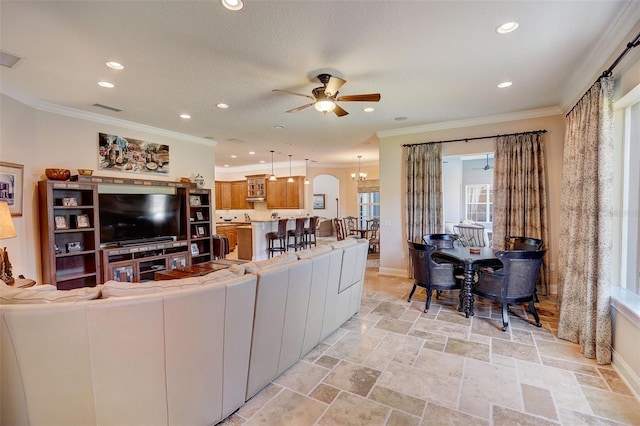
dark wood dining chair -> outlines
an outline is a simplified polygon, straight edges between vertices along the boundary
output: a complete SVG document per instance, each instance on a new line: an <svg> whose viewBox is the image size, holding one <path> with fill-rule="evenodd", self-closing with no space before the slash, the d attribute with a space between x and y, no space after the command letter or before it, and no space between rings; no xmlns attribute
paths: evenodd
<svg viewBox="0 0 640 426"><path fill-rule="evenodd" d="M309 223L308 227L305 227L304 232L304 238L305 236L304 242L306 247L316 246L316 233L318 220L318 216L313 216L309 218Z"/></svg>
<svg viewBox="0 0 640 426"><path fill-rule="evenodd" d="M287 225L288 219L279 219L277 231L267 233L266 236L268 243L268 247L267 249L269 258L273 256L273 254L279 252L281 253L287 250L286 242L287 234ZM275 243L278 242L278 245Z"/></svg>
<svg viewBox="0 0 640 426"><path fill-rule="evenodd" d="M295 228L287 231L288 241L288 247L294 249L294 252L305 248L305 231L306 217L295 218ZM293 237L293 243L290 241Z"/></svg>
<svg viewBox="0 0 640 426"><path fill-rule="evenodd" d="M427 298L424 311L425 313L429 310L433 290L446 290L459 289L461 285L462 280L454 276L454 265L447 263L439 264L432 260L431 256L437 247L433 245L424 244L413 242L408 242L409 254L414 280L414 284L408 299L409 303L418 285L426 289ZM440 296L437 294L436 299Z"/></svg>
<svg viewBox="0 0 640 426"><path fill-rule="evenodd" d="M501 251L496 253L496 257L502 262L503 268L498 270L480 269L478 282L472 289L473 293L482 297L502 303L502 317L503 325L502 330L506 331L509 324L509 304L529 302L529 311L534 317L536 326L541 327L539 317L534 305L536 286L545 250L529 251L520 251Z"/></svg>
<svg viewBox="0 0 640 426"><path fill-rule="evenodd" d="M336 236L338 241L344 240L345 239L345 235L344 228L342 220L338 218L334 218L333 220L334 222L334 226L336 230Z"/></svg>
<svg viewBox="0 0 640 426"><path fill-rule="evenodd" d="M366 234L369 241L369 253L376 253L379 249L380 242L378 233L380 226L378 218L374 218L366 221L366 230L367 230Z"/></svg>
<svg viewBox="0 0 640 426"><path fill-rule="evenodd" d="M348 216L343 218L345 237L351 235L358 235L358 232L355 230L358 228L357 223L357 218L352 216Z"/></svg>
<svg viewBox="0 0 640 426"><path fill-rule="evenodd" d="M513 250L532 251L541 250L543 246L543 240L530 237L516 236L506 236L505 239L505 250Z"/></svg>

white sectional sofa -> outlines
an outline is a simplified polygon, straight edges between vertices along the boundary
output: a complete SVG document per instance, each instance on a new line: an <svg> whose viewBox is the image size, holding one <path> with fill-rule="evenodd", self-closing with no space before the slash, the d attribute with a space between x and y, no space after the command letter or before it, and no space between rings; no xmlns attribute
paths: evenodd
<svg viewBox="0 0 640 426"><path fill-rule="evenodd" d="M335 244L288 254L195 278L134 284L110 282L96 288L66 291L48 290L20 290L3 286L0 301L0 425L212 425L228 416L357 312L360 304L368 244L365 240L346 240Z"/></svg>

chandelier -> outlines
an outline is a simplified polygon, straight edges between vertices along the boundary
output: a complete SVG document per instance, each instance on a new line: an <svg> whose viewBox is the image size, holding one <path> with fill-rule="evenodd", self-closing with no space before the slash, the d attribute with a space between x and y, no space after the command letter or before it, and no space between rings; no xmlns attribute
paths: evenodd
<svg viewBox="0 0 640 426"><path fill-rule="evenodd" d="M358 158L358 172L356 173L351 173L352 180L360 181L364 181L366 179L367 175L367 174L361 171L361 155L359 155Z"/></svg>

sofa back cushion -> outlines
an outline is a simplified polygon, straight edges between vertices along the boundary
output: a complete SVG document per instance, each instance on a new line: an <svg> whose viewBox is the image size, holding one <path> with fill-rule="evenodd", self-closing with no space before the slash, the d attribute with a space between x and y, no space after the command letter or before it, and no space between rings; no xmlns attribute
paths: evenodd
<svg viewBox="0 0 640 426"><path fill-rule="evenodd" d="M247 273L257 273L264 269L267 269L277 265L281 265L291 263L297 261L298 259L297 255L292 253L284 253L284 254L276 256L272 258L254 262L249 262L244 264L246 274Z"/></svg>
<svg viewBox="0 0 640 426"><path fill-rule="evenodd" d="M52 303L73 302L96 299L100 297L102 286L90 287L86 287L69 290L58 290L53 286L38 286L27 288L18 288L7 285L4 281L0 280L0 304L27 304ZM37 287L45 287L40 289Z"/></svg>

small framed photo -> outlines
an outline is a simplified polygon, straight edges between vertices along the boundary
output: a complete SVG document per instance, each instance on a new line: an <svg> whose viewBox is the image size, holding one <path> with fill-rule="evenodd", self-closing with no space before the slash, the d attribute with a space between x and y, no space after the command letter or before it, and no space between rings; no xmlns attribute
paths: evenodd
<svg viewBox="0 0 640 426"><path fill-rule="evenodd" d="M194 255L200 255L197 243L192 243L191 246L191 254Z"/></svg>
<svg viewBox="0 0 640 426"><path fill-rule="evenodd" d="M56 230L63 229L69 229L68 226L67 220L65 216L55 216L54 218L55 224L55 228Z"/></svg>
<svg viewBox="0 0 640 426"><path fill-rule="evenodd" d="M66 244L67 252L72 253L70 252L82 251L82 246L80 242L70 242Z"/></svg>
<svg viewBox="0 0 640 426"><path fill-rule="evenodd" d="M198 211L194 214L196 214L196 218L198 221L202 221L204 220L204 216L202 212L200 211Z"/></svg>
<svg viewBox="0 0 640 426"><path fill-rule="evenodd" d="M175 257L171 259L171 269L182 268L186 267L186 259L183 255L179 257Z"/></svg>
<svg viewBox="0 0 640 426"><path fill-rule="evenodd" d="M63 206L71 207L73 206L77 206L77 199L74 197L64 197L62 201L63 201Z"/></svg>
<svg viewBox="0 0 640 426"><path fill-rule="evenodd" d="M325 194L313 194L313 209L325 209Z"/></svg>
<svg viewBox="0 0 640 426"><path fill-rule="evenodd" d="M200 236L205 236L205 230L204 226L198 226L197 229L197 235Z"/></svg>
<svg viewBox="0 0 640 426"><path fill-rule="evenodd" d="M89 216L86 214L76 215L76 227L79 228L88 228L90 227Z"/></svg>
<svg viewBox="0 0 640 426"><path fill-rule="evenodd" d="M113 269L113 280L121 282L133 282L133 266L123 266L121 267L117 267Z"/></svg>
<svg viewBox="0 0 640 426"><path fill-rule="evenodd" d="M190 205L191 206L201 206L201 197L198 195L190 195L189 199Z"/></svg>

